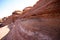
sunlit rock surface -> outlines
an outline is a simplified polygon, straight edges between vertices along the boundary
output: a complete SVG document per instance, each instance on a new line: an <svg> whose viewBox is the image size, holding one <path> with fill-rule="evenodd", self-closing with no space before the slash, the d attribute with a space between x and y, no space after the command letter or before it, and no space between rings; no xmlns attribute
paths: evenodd
<svg viewBox="0 0 60 40"><path fill-rule="evenodd" d="M43 14L51 15L56 16L54 15L59 16L60 12L60 0L39 0L33 7L33 8L22 16L22 17L26 17L30 16L34 14L39 15L45 15ZM51 17L51 16L50 15L50 17Z"/></svg>
<svg viewBox="0 0 60 40"><path fill-rule="evenodd" d="M11 24L10 22L8 27L10 30L8 34L1 39L4 40L60 40L60 0L39 0L32 8L28 10L27 8L28 12L27 10L24 14L24 10L22 13L22 16L21 14L18 18L17 16L18 19L13 22L11 21ZM10 18L8 19L11 20L11 18L12 18L13 21L13 18L16 16L13 17L14 16L9 16L12 17ZM14 13L14 15L15 15L15 14Z"/></svg>
<svg viewBox="0 0 60 40"><path fill-rule="evenodd" d="M5 26L2 28L0 28L0 39L7 35L10 30L9 29L7 24L6 26Z"/></svg>
<svg viewBox="0 0 60 40"><path fill-rule="evenodd" d="M13 22L17 19L19 18L22 13L22 11L17 10L13 12L12 15L8 16L9 17L5 17L4 16L3 21L2 23L5 25L7 25Z"/></svg>

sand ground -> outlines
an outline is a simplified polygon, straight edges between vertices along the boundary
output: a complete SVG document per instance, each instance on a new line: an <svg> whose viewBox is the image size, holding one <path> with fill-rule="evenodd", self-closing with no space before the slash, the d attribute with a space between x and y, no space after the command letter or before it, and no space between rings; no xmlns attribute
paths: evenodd
<svg viewBox="0 0 60 40"><path fill-rule="evenodd" d="M5 27L0 28L0 39L4 37L10 30L9 29L7 24Z"/></svg>

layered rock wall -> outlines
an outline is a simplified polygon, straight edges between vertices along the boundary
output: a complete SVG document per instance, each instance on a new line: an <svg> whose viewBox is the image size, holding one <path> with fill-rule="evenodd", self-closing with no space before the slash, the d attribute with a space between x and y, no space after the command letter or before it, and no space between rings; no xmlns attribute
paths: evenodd
<svg viewBox="0 0 60 40"><path fill-rule="evenodd" d="M33 7L18 17L18 19L11 23L10 24L8 27L10 30L10 31L6 36L1 39L4 40L60 40L60 0L39 0ZM14 18L13 16L12 20ZM11 19L12 18L8 19L11 20ZM12 17L12 16L11 15L11 17Z"/></svg>

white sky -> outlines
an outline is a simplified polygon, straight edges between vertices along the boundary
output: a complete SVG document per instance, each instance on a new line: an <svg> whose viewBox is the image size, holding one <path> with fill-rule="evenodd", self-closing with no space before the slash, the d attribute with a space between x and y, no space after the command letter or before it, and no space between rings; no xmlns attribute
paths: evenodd
<svg viewBox="0 0 60 40"><path fill-rule="evenodd" d="M39 0L0 0L0 18L1 18L11 15L14 10L21 10L28 6L32 6Z"/></svg>

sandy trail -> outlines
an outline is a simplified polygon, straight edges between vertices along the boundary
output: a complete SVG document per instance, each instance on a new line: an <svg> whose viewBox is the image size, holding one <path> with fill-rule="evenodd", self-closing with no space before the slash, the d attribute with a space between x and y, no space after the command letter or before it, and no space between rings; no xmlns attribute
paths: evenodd
<svg viewBox="0 0 60 40"><path fill-rule="evenodd" d="M4 37L10 30L9 29L7 24L5 27L0 28L0 39Z"/></svg>

